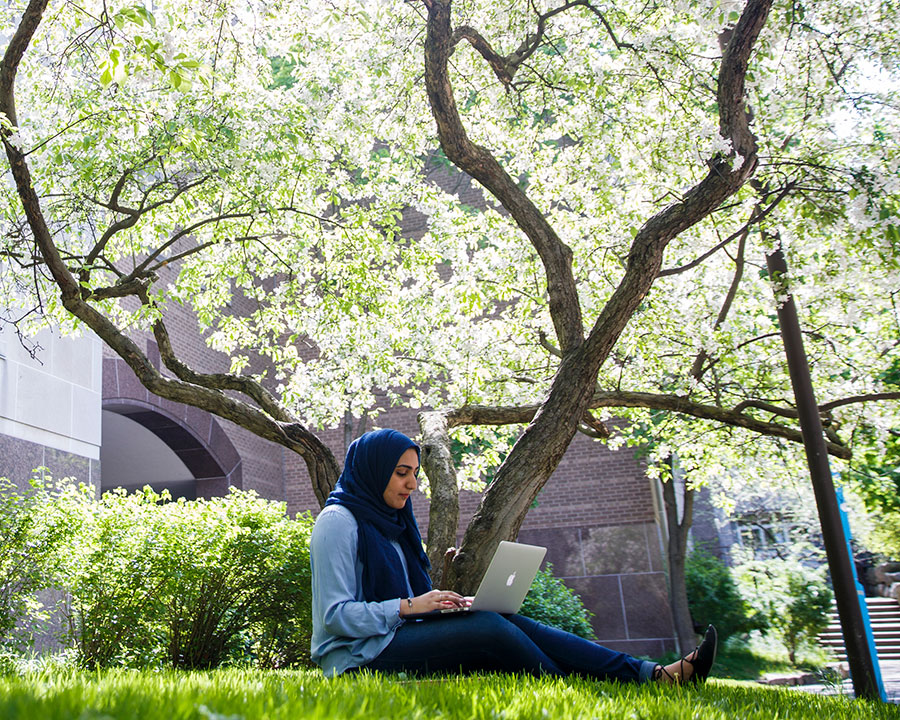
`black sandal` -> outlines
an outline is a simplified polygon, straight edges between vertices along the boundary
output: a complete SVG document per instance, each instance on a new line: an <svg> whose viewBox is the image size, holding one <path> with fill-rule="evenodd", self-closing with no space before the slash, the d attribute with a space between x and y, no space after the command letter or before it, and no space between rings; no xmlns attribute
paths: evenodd
<svg viewBox="0 0 900 720"><path fill-rule="evenodd" d="M717 633L714 625L709 625L706 631L704 639L697 648L679 661L678 669L674 674L669 672L664 666L659 665L655 668L652 676L654 680L660 681L665 675L673 685L683 682L691 684L698 684L704 682L709 675L715 660L717 648ZM685 673L685 663L691 666L691 673L687 680L683 680Z"/></svg>

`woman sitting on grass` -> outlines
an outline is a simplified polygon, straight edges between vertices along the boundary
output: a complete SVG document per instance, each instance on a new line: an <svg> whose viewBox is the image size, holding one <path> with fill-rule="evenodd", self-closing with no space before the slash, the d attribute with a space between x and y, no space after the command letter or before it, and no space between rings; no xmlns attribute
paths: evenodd
<svg viewBox="0 0 900 720"><path fill-rule="evenodd" d="M454 592L430 589L429 566L409 498L416 489L420 449L411 439L394 430L380 430L365 434L350 445L341 477L315 524L310 545L313 605L312 658L329 677L356 668L416 674L497 671L563 676L572 674L624 682L701 682L709 675L716 653L716 631L711 625L701 645L684 658L665 666L604 648L598 644L521 616L479 611L426 622L406 622L405 616L464 605L470 601Z"/></svg>

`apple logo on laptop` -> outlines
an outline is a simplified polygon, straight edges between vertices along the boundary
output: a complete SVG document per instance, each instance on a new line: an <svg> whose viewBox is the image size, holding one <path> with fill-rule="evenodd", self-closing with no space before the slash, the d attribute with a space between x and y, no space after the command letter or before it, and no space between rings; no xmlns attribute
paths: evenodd
<svg viewBox="0 0 900 720"><path fill-rule="evenodd" d="M513 572L508 578L506 582L507 587L508 587L512 586L515 580L516 574L516 572Z"/></svg>

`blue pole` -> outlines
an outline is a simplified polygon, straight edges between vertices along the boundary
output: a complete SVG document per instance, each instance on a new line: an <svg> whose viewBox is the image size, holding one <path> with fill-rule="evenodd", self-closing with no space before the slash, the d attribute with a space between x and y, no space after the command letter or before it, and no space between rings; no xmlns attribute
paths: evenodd
<svg viewBox="0 0 900 720"><path fill-rule="evenodd" d="M877 690L883 702L887 702L887 696L880 670L873 633L865 599L865 591L856 573L855 563L852 562L853 556L850 540L852 536L842 488L837 487L835 491L848 552L851 559L851 567L863 621L865 634L873 664L873 674Z"/></svg>

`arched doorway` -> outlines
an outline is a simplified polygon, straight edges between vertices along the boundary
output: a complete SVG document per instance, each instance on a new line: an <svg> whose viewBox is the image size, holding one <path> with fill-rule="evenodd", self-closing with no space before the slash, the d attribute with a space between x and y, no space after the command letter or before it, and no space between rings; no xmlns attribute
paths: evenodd
<svg viewBox="0 0 900 720"><path fill-rule="evenodd" d="M163 400L149 393L119 358L104 358L102 433L100 456L101 492L121 487L131 491L148 485L156 491L168 489L173 498L191 499L226 495L229 486L242 488L242 465L240 456L219 422L210 414L192 407Z"/></svg>
<svg viewBox="0 0 900 720"><path fill-rule="evenodd" d="M202 459L207 467L206 473L212 470L214 477L222 477L221 469L192 435L171 420L156 412L123 406L112 406L113 409L104 409L102 414L101 475L101 491L121 487L130 492L148 485L157 492L167 489L173 498L197 499L197 489L196 460ZM185 460L195 466L193 471Z"/></svg>

